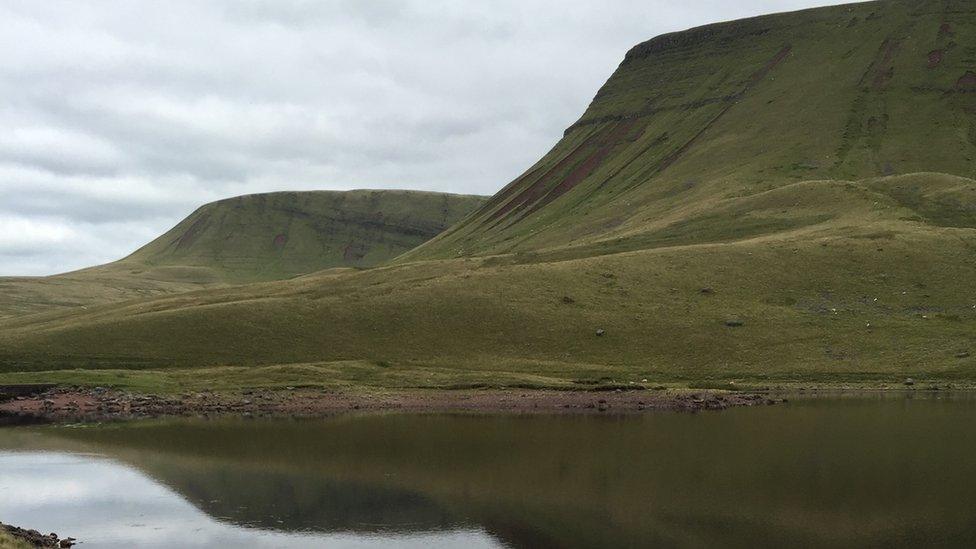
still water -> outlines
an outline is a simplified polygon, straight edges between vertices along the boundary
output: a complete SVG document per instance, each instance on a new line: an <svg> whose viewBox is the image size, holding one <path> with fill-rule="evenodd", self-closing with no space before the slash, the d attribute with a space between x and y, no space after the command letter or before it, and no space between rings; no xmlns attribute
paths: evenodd
<svg viewBox="0 0 976 549"><path fill-rule="evenodd" d="M698 414L657 413L634 417L585 416L367 415L316 421L164 421L97 427L0 428L0 521L79 538L86 548L117 547L176 548L205 547L524 547L971 546L976 544L976 396L919 394L798 399L784 406Z"/></svg>

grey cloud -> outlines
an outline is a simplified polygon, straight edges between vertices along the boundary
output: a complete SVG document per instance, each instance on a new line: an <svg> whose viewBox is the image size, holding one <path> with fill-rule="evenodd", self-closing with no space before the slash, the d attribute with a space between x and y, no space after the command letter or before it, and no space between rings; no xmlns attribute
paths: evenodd
<svg viewBox="0 0 976 549"><path fill-rule="evenodd" d="M0 169L0 225L35 228L52 238L21 239L27 246L0 240L0 275L54 273L123 256L177 221L202 202L243 193L291 189L405 188L492 194L547 151L582 111L631 46L658 34L719 20L830 3L816 0L687 1L505 0L460 3L453 0L230 0L106 3L95 0L13 1L0 4Z"/></svg>

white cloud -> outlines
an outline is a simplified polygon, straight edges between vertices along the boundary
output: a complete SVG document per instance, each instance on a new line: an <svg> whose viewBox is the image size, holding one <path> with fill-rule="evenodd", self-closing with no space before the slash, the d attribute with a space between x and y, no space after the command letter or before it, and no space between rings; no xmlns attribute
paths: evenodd
<svg viewBox="0 0 976 549"><path fill-rule="evenodd" d="M60 222L51 222L40 219L8 216L0 219L0 256L7 255L30 255L41 253L46 249L56 248L77 238L77 233L71 228Z"/></svg>
<svg viewBox="0 0 976 549"><path fill-rule="evenodd" d="M237 194L288 189L406 188L492 194L543 155L578 116L630 47L655 35L713 21L824 4L815 0L694 0L678 3L667 0L564 0L499 0L476 2L445 0L183 0L106 3L93 0L14 0L0 5L0 165L0 224L35 223L21 231L63 235L64 240L38 241L0 256L0 275L61 272L122 256L177 221L202 202Z"/></svg>

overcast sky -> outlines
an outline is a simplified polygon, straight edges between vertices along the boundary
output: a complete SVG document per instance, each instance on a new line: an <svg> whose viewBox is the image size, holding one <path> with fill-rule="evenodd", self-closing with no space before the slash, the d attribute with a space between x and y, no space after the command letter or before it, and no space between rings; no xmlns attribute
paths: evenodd
<svg viewBox="0 0 976 549"><path fill-rule="evenodd" d="M117 259L154 238L205 202L240 194L278 190L377 188L402 188L492 194L542 156L580 114L632 45L663 33L721 20L836 3L820 0L179 0L153 1L4 0L0 10L0 275L52 274Z"/></svg>

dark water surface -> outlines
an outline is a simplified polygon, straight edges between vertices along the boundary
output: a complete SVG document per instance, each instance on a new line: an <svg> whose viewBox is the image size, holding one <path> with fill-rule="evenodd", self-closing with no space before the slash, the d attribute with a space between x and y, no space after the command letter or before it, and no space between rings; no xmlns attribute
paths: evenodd
<svg viewBox="0 0 976 549"><path fill-rule="evenodd" d="M95 427L0 428L0 521L77 537L88 547L494 547L722 547L976 546L976 398L970 395L920 394L802 399L783 406L698 414L658 413L634 417L584 416L368 415L317 421L171 421Z"/></svg>

